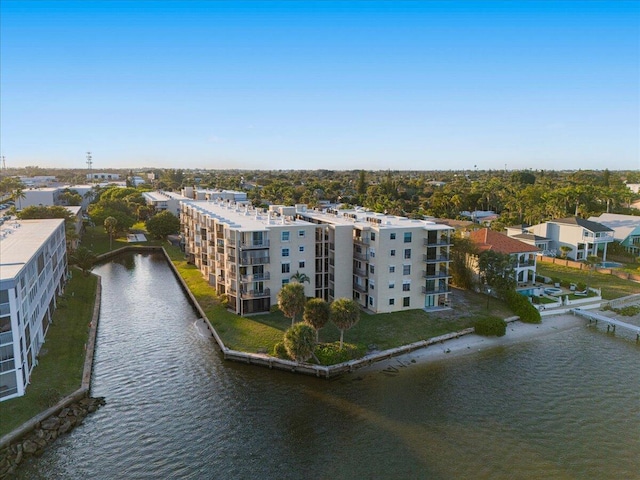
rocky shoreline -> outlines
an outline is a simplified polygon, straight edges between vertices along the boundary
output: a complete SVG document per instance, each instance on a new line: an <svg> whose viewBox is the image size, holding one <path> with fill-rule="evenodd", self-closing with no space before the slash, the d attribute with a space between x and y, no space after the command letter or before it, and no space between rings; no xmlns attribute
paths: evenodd
<svg viewBox="0 0 640 480"><path fill-rule="evenodd" d="M48 446L54 442L57 438L69 432L82 423L87 415L94 412L106 403L104 397L86 397L63 408L55 414L36 424L35 428L19 439L12 442L0 451L0 480L11 478L20 464L26 459L32 456L40 456Z"/></svg>

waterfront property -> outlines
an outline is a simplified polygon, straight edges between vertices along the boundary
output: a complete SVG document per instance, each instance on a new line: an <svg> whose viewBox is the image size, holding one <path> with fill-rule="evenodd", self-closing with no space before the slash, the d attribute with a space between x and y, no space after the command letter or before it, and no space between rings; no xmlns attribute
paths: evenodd
<svg viewBox="0 0 640 480"><path fill-rule="evenodd" d="M56 296L62 292L66 276L67 266L64 219L43 219L41 220L25 220L8 222L0 227L0 401L23 395L33 370L37 363L37 356L44 342L56 305Z"/></svg>
<svg viewBox="0 0 640 480"><path fill-rule="evenodd" d="M626 251L636 256L640 256L640 216L607 213L603 213L598 217L590 217L589 220L594 221L606 226L612 230L614 239L624 247Z"/></svg>
<svg viewBox="0 0 640 480"><path fill-rule="evenodd" d="M447 305L449 292L449 256L451 227L430 222L369 212L363 209L343 210L309 210L305 205L287 206L273 206L267 211L225 201L203 202L182 202L181 221L187 255L219 293L226 295L232 308L239 314L266 312L275 304L278 290L297 273L306 276L309 282L303 282L306 295L331 301L337 298L353 298L364 308L374 313L382 313L419 308L439 308Z"/></svg>
<svg viewBox="0 0 640 480"><path fill-rule="evenodd" d="M567 258L577 261L584 260L589 256L598 254L599 249L602 249L602 259L606 262L607 245L614 240L612 229L600 223L576 217L567 217L569 218L556 219L526 228L526 233L549 239L549 249L559 254L561 247L568 247Z"/></svg>
<svg viewBox="0 0 640 480"><path fill-rule="evenodd" d="M529 244L498 232L484 228L470 233L469 238L479 252L492 251L511 256L514 272L514 278L518 284L535 283L536 271L536 257L539 252L538 247ZM477 256L471 263L478 274L477 261Z"/></svg>

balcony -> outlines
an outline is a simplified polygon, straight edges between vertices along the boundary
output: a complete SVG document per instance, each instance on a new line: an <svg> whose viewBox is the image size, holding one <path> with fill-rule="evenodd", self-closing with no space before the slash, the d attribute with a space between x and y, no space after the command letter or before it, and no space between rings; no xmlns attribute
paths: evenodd
<svg viewBox="0 0 640 480"><path fill-rule="evenodd" d="M450 292L448 285L446 287L438 288L439 287L428 288L424 286L421 287L421 293L424 294L435 294L446 293Z"/></svg>
<svg viewBox="0 0 640 480"><path fill-rule="evenodd" d="M362 277L366 277L367 275L367 270L354 267L353 272L356 275Z"/></svg>
<svg viewBox="0 0 640 480"><path fill-rule="evenodd" d="M242 243L240 244L240 248L245 250L252 249L268 248L270 244L269 239L265 239L260 242Z"/></svg>
<svg viewBox="0 0 640 480"><path fill-rule="evenodd" d="M368 261L369 258L367 253L365 252L355 252L354 250L353 257L356 259L364 261Z"/></svg>
<svg viewBox="0 0 640 480"><path fill-rule="evenodd" d="M240 257L239 261L241 265L252 265L269 264L270 262L270 257L268 256L261 256L259 257Z"/></svg>
<svg viewBox="0 0 640 480"><path fill-rule="evenodd" d="M241 277L241 281L244 282L250 282L259 281L270 280L270 272L265 272L263 273L254 274L246 275L242 275Z"/></svg>
<svg viewBox="0 0 640 480"><path fill-rule="evenodd" d="M366 293L368 292L368 288L366 286L355 283L353 283L353 289L357 291L362 293Z"/></svg>
<svg viewBox="0 0 640 480"><path fill-rule="evenodd" d="M236 263L236 256L234 255L227 255L227 261L232 263Z"/></svg>
<svg viewBox="0 0 640 480"><path fill-rule="evenodd" d="M428 255L424 254L426 255L423 255L423 261L427 263L429 263L448 262L449 260L448 256L444 255L439 255L434 256Z"/></svg>
<svg viewBox="0 0 640 480"><path fill-rule="evenodd" d="M356 244L364 245L368 245L370 244L370 240L369 238L355 237L353 239L353 243Z"/></svg>
<svg viewBox="0 0 640 480"><path fill-rule="evenodd" d="M426 279L435 279L448 278L452 276L448 273L449 272L443 271L431 272L423 271L422 273L422 277Z"/></svg>
<svg viewBox="0 0 640 480"><path fill-rule="evenodd" d="M431 240L427 238L423 238L423 244L424 246L433 247L438 247L438 246L442 247L451 246L452 242L449 240L445 239L441 239Z"/></svg>
<svg viewBox="0 0 640 480"><path fill-rule="evenodd" d="M244 298L259 298L270 297L270 288L266 288L262 290L241 290L241 297Z"/></svg>

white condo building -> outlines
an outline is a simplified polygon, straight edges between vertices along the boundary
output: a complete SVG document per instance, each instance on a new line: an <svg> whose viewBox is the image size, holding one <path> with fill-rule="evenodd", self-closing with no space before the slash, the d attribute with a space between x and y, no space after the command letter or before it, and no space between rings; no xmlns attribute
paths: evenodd
<svg viewBox="0 0 640 480"><path fill-rule="evenodd" d="M311 282L303 283L306 295L331 301L338 298L353 298L363 307L374 313L391 312L406 309L442 307L448 305L449 285L449 256L451 227L426 221L373 213L362 210L308 210L305 205L289 206L272 206L268 212L248 206L221 201L190 201L182 203L181 223L185 241L185 252L219 293L228 295L231 307L239 314L265 312L277 303L278 290L297 272L307 275Z"/></svg>
<svg viewBox="0 0 640 480"><path fill-rule="evenodd" d="M14 221L6 223L0 227L0 401L23 395L28 384L32 370L37 365L37 356L44 341L56 306L56 296L62 292L66 276L67 266L64 219L44 219Z"/></svg>

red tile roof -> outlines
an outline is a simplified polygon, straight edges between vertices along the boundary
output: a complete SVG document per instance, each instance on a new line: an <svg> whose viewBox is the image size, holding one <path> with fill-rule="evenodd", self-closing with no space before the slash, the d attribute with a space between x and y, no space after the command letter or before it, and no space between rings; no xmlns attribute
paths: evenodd
<svg viewBox="0 0 640 480"><path fill-rule="evenodd" d="M505 254L512 254L534 252L540 251L539 248L515 239L501 233L485 228L471 232L469 237L471 241L477 247L480 252L490 250Z"/></svg>

